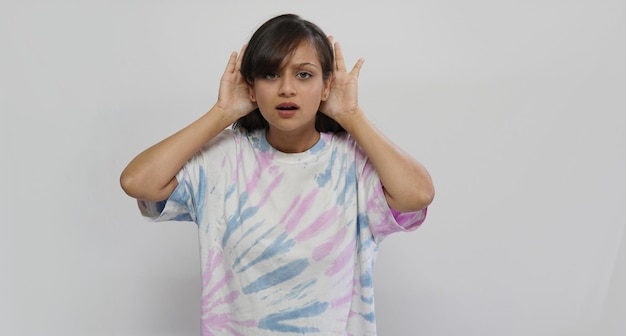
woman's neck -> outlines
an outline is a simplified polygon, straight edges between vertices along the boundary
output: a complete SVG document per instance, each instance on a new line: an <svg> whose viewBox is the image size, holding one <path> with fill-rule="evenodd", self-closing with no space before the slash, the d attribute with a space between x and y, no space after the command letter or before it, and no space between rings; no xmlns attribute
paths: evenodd
<svg viewBox="0 0 626 336"><path fill-rule="evenodd" d="M280 151L286 153L299 153L307 151L315 145L320 140L320 133L314 128L305 131L297 130L287 132L274 129L270 127L266 132L266 139L271 146Z"/></svg>

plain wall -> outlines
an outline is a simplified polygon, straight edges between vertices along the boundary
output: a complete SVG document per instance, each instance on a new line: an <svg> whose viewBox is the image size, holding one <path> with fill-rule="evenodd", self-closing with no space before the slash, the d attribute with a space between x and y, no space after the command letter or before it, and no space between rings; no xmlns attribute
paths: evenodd
<svg viewBox="0 0 626 336"><path fill-rule="evenodd" d="M1 1L0 6L0 187L0 335L198 335L200 320L200 271L196 226L191 223L152 223L141 218L133 200L124 194L118 184L119 173L137 153L200 117L215 102L219 79L231 51L239 49L262 22L279 13L294 12L314 22L342 43L350 67L359 56L366 59L360 78L360 104L379 129L430 169L438 193L423 227L413 233L393 235L382 243L375 276L377 315L380 335L455 335L506 336L624 335L626 328L626 152L626 3L622 0L467 1L453 0L403 1L147 1Z"/></svg>

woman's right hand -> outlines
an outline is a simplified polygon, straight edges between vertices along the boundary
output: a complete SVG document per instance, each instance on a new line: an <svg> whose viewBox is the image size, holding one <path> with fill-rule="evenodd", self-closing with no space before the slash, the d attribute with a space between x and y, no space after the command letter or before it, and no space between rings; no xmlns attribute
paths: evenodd
<svg viewBox="0 0 626 336"><path fill-rule="evenodd" d="M243 77L240 72L242 59L247 45L244 45L239 53L233 52L230 56L228 63L220 81L220 85L218 99L216 106L224 112L228 118L234 118L233 122L242 117L248 114L257 108L256 103L252 102L250 95L250 86Z"/></svg>

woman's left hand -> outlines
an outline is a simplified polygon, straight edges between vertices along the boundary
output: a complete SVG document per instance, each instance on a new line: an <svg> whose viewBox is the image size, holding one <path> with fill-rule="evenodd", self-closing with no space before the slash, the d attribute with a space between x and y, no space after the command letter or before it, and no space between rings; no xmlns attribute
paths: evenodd
<svg viewBox="0 0 626 336"><path fill-rule="evenodd" d="M329 36L329 42L334 46L335 61L333 74L331 80L328 98L320 105L320 111L333 119L343 126L345 122L349 122L350 118L356 114L362 113L358 104L358 78L360 70L365 60L360 58L349 73L347 71L341 47L337 42L333 43L333 38Z"/></svg>

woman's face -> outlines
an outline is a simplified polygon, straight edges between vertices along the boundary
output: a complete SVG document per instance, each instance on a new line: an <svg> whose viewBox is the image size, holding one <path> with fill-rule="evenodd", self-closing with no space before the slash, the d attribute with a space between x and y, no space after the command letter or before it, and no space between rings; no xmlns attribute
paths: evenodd
<svg viewBox="0 0 626 336"><path fill-rule="evenodd" d="M290 57L286 59L277 73L270 73L254 80L251 90L251 99L256 102L262 115L269 123L268 135L272 133L280 133L307 136L313 132L317 135L315 128L315 118L321 102L327 99L330 85L330 79L324 80L322 67L315 47L311 43L303 42L298 46Z"/></svg>

